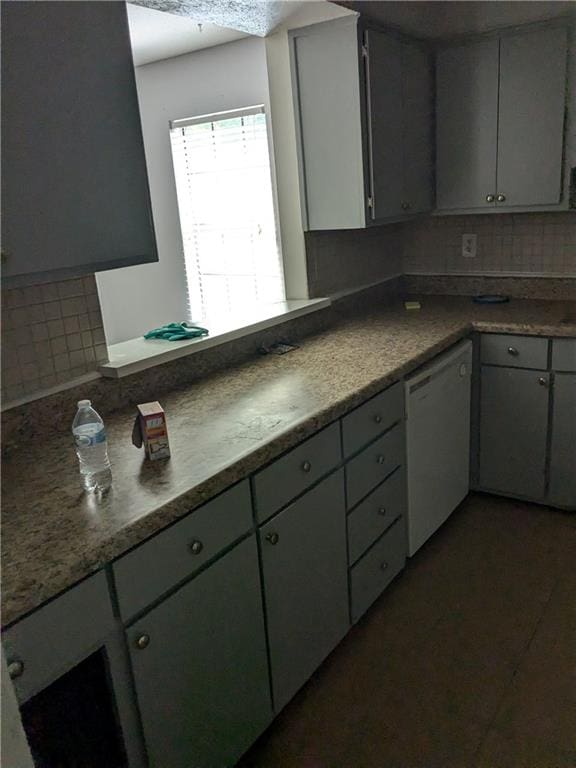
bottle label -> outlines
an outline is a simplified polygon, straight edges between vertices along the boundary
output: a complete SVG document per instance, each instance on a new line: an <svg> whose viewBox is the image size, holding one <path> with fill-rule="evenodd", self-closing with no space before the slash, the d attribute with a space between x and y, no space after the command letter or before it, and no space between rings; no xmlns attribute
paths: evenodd
<svg viewBox="0 0 576 768"><path fill-rule="evenodd" d="M97 445L106 441L106 432L104 428L92 435L82 434L76 434L74 437L76 446L84 448Z"/></svg>

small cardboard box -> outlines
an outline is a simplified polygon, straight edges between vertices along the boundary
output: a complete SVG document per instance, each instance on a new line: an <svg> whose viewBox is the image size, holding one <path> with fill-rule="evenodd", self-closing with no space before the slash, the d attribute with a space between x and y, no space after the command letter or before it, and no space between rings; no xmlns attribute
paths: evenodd
<svg viewBox="0 0 576 768"><path fill-rule="evenodd" d="M165 413L158 401L137 405L138 415L134 426L133 437L133 443L138 447L144 445L147 458L152 461L170 457L170 451Z"/></svg>

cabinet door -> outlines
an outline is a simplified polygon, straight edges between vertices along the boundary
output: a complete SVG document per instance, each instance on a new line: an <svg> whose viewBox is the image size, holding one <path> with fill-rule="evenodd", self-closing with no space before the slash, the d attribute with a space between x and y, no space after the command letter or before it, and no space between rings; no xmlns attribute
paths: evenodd
<svg viewBox="0 0 576 768"><path fill-rule="evenodd" d="M487 196L496 196L497 129L498 107L498 65L499 39L493 38L462 46L445 48L438 53L436 76L437 100L436 134L437 138L437 208L441 210L494 207L495 202L487 202Z"/></svg>
<svg viewBox="0 0 576 768"><path fill-rule="evenodd" d="M240 544L197 577L151 611L128 630L131 658L147 750L152 768L209 768L232 765L266 727L271 718L268 671L256 541L253 536Z"/></svg>
<svg viewBox="0 0 576 768"><path fill-rule="evenodd" d="M147 177L125 2L87 2L44 2L2 3L2 246L6 256L2 275L14 283L33 282L41 275L63 276L157 260L149 198Z"/></svg>
<svg viewBox="0 0 576 768"><path fill-rule="evenodd" d="M432 138L433 88L430 53L417 46L403 43L402 50L403 118L403 158L404 176L403 203L408 213L421 213L431 210L433 203L432 168Z"/></svg>
<svg viewBox="0 0 576 768"><path fill-rule="evenodd" d="M353 16L294 31L292 46L292 67L299 148L300 179L306 229L313 230L353 229L365 226L365 192L360 101L359 52L357 22Z"/></svg>
<svg viewBox="0 0 576 768"><path fill-rule="evenodd" d="M555 374L551 442L549 499L550 503L576 510L576 374L561 374Z"/></svg>
<svg viewBox="0 0 576 768"><path fill-rule="evenodd" d="M480 457L480 486L485 489L535 499L544 499L549 391L549 374L530 370L483 366L481 370Z"/></svg>
<svg viewBox="0 0 576 768"><path fill-rule="evenodd" d="M369 149L372 205L372 219L377 220L402 215L403 189L404 182L403 173L402 71L402 44L397 40L379 32L369 30L366 34L368 52L367 63L367 93Z"/></svg>
<svg viewBox="0 0 576 768"><path fill-rule="evenodd" d="M502 206L520 206L553 204L559 202L561 194L565 94L566 86L567 31L561 27L502 37L500 45L500 99L499 104L497 193L504 198Z"/></svg>
<svg viewBox="0 0 576 768"><path fill-rule="evenodd" d="M345 634L349 626L346 539L343 473L340 469L261 528L260 534L273 689L274 707L277 713L304 683Z"/></svg>

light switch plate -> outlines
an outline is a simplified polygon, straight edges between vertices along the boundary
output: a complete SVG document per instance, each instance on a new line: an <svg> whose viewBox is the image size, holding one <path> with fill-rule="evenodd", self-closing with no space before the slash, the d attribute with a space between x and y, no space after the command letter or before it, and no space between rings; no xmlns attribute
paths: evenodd
<svg viewBox="0 0 576 768"><path fill-rule="evenodd" d="M465 258L475 258L477 254L477 234L462 234L462 256Z"/></svg>

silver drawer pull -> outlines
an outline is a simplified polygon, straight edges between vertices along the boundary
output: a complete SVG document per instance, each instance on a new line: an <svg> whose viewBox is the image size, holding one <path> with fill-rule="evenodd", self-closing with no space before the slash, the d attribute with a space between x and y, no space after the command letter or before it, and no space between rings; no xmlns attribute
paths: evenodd
<svg viewBox="0 0 576 768"><path fill-rule="evenodd" d="M376 424L380 424L382 421L382 417L380 414L376 414L374 417L374 421Z"/></svg>
<svg viewBox="0 0 576 768"><path fill-rule="evenodd" d="M540 386L547 387L548 385L548 379L545 377L539 377L538 382Z"/></svg>
<svg viewBox="0 0 576 768"><path fill-rule="evenodd" d="M380 568L382 571L386 571L388 567L388 562L385 561L381 563Z"/></svg>
<svg viewBox="0 0 576 768"><path fill-rule="evenodd" d="M135 643L136 647L141 650L147 648L150 642L150 636L147 634L142 634L136 638Z"/></svg>
<svg viewBox="0 0 576 768"><path fill-rule="evenodd" d="M377 462L379 465L383 465L385 462L385 456L381 454L377 456Z"/></svg>
<svg viewBox="0 0 576 768"><path fill-rule="evenodd" d="M311 471L311 463L308 461L304 461L301 466L302 471L306 472L307 473Z"/></svg>
<svg viewBox="0 0 576 768"><path fill-rule="evenodd" d="M378 510L378 514L381 516L385 516L387 511L385 507L380 507Z"/></svg>
<svg viewBox="0 0 576 768"><path fill-rule="evenodd" d="M511 346L507 350L509 355L517 357L519 354L519 352L517 348Z"/></svg>
<svg viewBox="0 0 576 768"><path fill-rule="evenodd" d="M270 544L275 545L278 543L279 539L279 535L276 533L268 533L265 538Z"/></svg>
<svg viewBox="0 0 576 768"><path fill-rule="evenodd" d="M486 196L486 202L490 203L494 202L495 197L493 194L489 194L487 195Z"/></svg>
<svg viewBox="0 0 576 768"><path fill-rule="evenodd" d="M24 669L24 663L20 660L16 659L8 663L8 670L10 679L14 680L22 676Z"/></svg>
<svg viewBox="0 0 576 768"><path fill-rule="evenodd" d="M503 202L506 200L506 196L503 194L498 194L496 200L497 198L497 202Z"/></svg>
<svg viewBox="0 0 576 768"><path fill-rule="evenodd" d="M192 554L197 555L201 553L203 549L203 543L199 540L193 540L190 545L190 550Z"/></svg>

